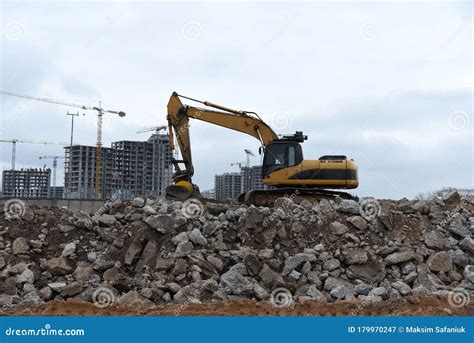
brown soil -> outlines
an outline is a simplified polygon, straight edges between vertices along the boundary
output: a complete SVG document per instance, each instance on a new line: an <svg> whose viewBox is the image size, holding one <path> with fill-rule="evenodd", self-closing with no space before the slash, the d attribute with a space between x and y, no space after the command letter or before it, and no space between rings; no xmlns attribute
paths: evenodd
<svg viewBox="0 0 474 343"><path fill-rule="evenodd" d="M372 304L362 304L358 302L341 302L328 304L314 301L308 301L303 303L295 304L292 308L286 309L273 308L268 302L257 302L246 299L212 303L142 307L135 305L128 306L115 304L102 310L91 303L77 300L63 301L52 301L30 309L20 308L3 312L2 315L14 315L27 316L31 315L54 316L388 316L444 316L448 315L463 316L474 316L474 302L472 301L466 306L459 308L452 308L446 299L440 299L434 296L427 297L409 297L401 301L388 301Z"/></svg>

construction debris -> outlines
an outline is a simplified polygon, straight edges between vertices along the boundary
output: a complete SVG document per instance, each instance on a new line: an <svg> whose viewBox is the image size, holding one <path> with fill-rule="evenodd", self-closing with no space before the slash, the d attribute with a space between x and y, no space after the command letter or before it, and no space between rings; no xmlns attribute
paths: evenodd
<svg viewBox="0 0 474 343"><path fill-rule="evenodd" d="M103 308L115 303L145 306L209 302L246 298L270 302L277 307L290 307L292 303L310 300L328 302L355 300L364 303L391 301L415 295L435 294L441 297L451 296L458 306L460 301L467 305L474 292L474 245L472 235L474 231L474 204L471 198L457 201L457 195L451 195L446 202L440 199L425 201L363 199L359 202L339 199L295 204L289 199L278 199L274 208L248 206L228 203L208 203L194 199L173 202L160 198L139 198L108 203L93 215L54 208L26 208L18 214L3 213L0 217L0 306L4 310L20 307L29 307L52 300L79 299Z"/></svg>

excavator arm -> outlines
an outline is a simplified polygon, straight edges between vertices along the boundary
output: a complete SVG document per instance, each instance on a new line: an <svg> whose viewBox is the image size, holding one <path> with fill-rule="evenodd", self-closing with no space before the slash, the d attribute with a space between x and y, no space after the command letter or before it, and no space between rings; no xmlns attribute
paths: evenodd
<svg viewBox="0 0 474 343"><path fill-rule="evenodd" d="M203 121L237 131L245 133L257 139L264 146L278 138L277 134L253 112L239 111L205 101L204 102L180 95L175 92L171 95L168 105L168 113L167 117L169 129L170 143L173 150L175 137L180 149L182 160L173 160L176 171L173 177L173 185L167 188L167 194L171 196L183 199L188 198L193 192L198 193L198 188L190 182L194 172L192 160L191 146L189 130L189 119L191 118ZM210 110L182 104L181 98L187 99L221 111ZM184 164L184 169L181 169L180 164Z"/></svg>

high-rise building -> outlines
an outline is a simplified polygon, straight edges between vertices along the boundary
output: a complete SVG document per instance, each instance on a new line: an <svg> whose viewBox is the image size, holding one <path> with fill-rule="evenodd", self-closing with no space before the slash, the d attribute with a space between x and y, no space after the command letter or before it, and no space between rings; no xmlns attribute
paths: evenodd
<svg viewBox="0 0 474 343"><path fill-rule="evenodd" d="M216 196L215 189L208 189L210 190L205 190L201 192L202 197L206 198L207 199L216 199Z"/></svg>
<svg viewBox="0 0 474 343"><path fill-rule="evenodd" d="M246 192L250 190L257 189L268 189L269 187L263 184L262 179L262 167L263 166L259 165L248 167L242 166L240 170L242 177L242 192Z"/></svg>
<svg viewBox="0 0 474 343"><path fill-rule="evenodd" d="M146 141L123 141L113 142L111 148L102 148L101 174L101 188L100 192L101 198L120 198L146 194L153 195L164 195L166 187L171 184L173 171L172 161L172 152L167 134L154 134ZM65 187L64 196L68 198L95 198L95 147L76 145L72 147L66 147L65 174Z"/></svg>
<svg viewBox="0 0 474 343"><path fill-rule="evenodd" d="M242 191L242 175L239 173L234 172L230 173L226 173L219 175L215 175L215 182L214 180L215 188L215 198L218 200L223 200L237 198Z"/></svg>
<svg viewBox="0 0 474 343"><path fill-rule="evenodd" d="M2 176L3 193L2 196L7 197L30 198L45 198L50 196L51 169L29 168L30 169L10 170L4 170Z"/></svg>
<svg viewBox="0 0 474 343"><path fill-rule="evenodd" d="M151 194L158 195L166 195L166 188L172 183L173 169L172 158L173 160L173 152L170 145L169 139L169 135L165 134L154 134L146 142L152 146L152 161L151 174L152 172L151 181L152 181L151 188Z"/></svg>
<svg viewBox="0 0 474 343"><path fill-rule="evenodd" d="M83 199L93 199L96 195L95 189L96 171L96 146L73 145L65 148L65 170L64 193L64 198ZM107 191L111 190L113 159L112 149L103 147L101 149L101 163L100 174L102 190L98 193L107 195Z"/></svg>
<svg viewBox="0 0 474 343"><path fill-rule="evenodd" d="M50 187L49 196L51 198L59 198L57 199L63 198L64 187L62 186L52 186Z"/></svg>

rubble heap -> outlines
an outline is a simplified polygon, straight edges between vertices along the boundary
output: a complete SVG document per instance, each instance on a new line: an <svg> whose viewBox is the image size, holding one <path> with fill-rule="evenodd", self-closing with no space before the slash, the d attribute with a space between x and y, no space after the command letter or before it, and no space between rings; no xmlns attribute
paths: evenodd
<svg viewBox="0 0 474 343"><path fill-rule="evenodd" d="M185 202L141 198L107 203L95 214L51 208L23 208L20 214L3 213L0 217L0 305L4 310L20 305L26 307L56 299L78 298L104 308L112 303L150 305L219 301L242 297L259 300L271 300L275 306L286 306L291 301L314 300L328 302L351 300L374 302L432 293L443 296L458 290L469 299L474 289L474 205L472 199L463 199L455 191L443 199L424 201L364 199L360 201L342 199L295 203L289 198L278 198L273 208L248 206L191 199Z"/></svg>

